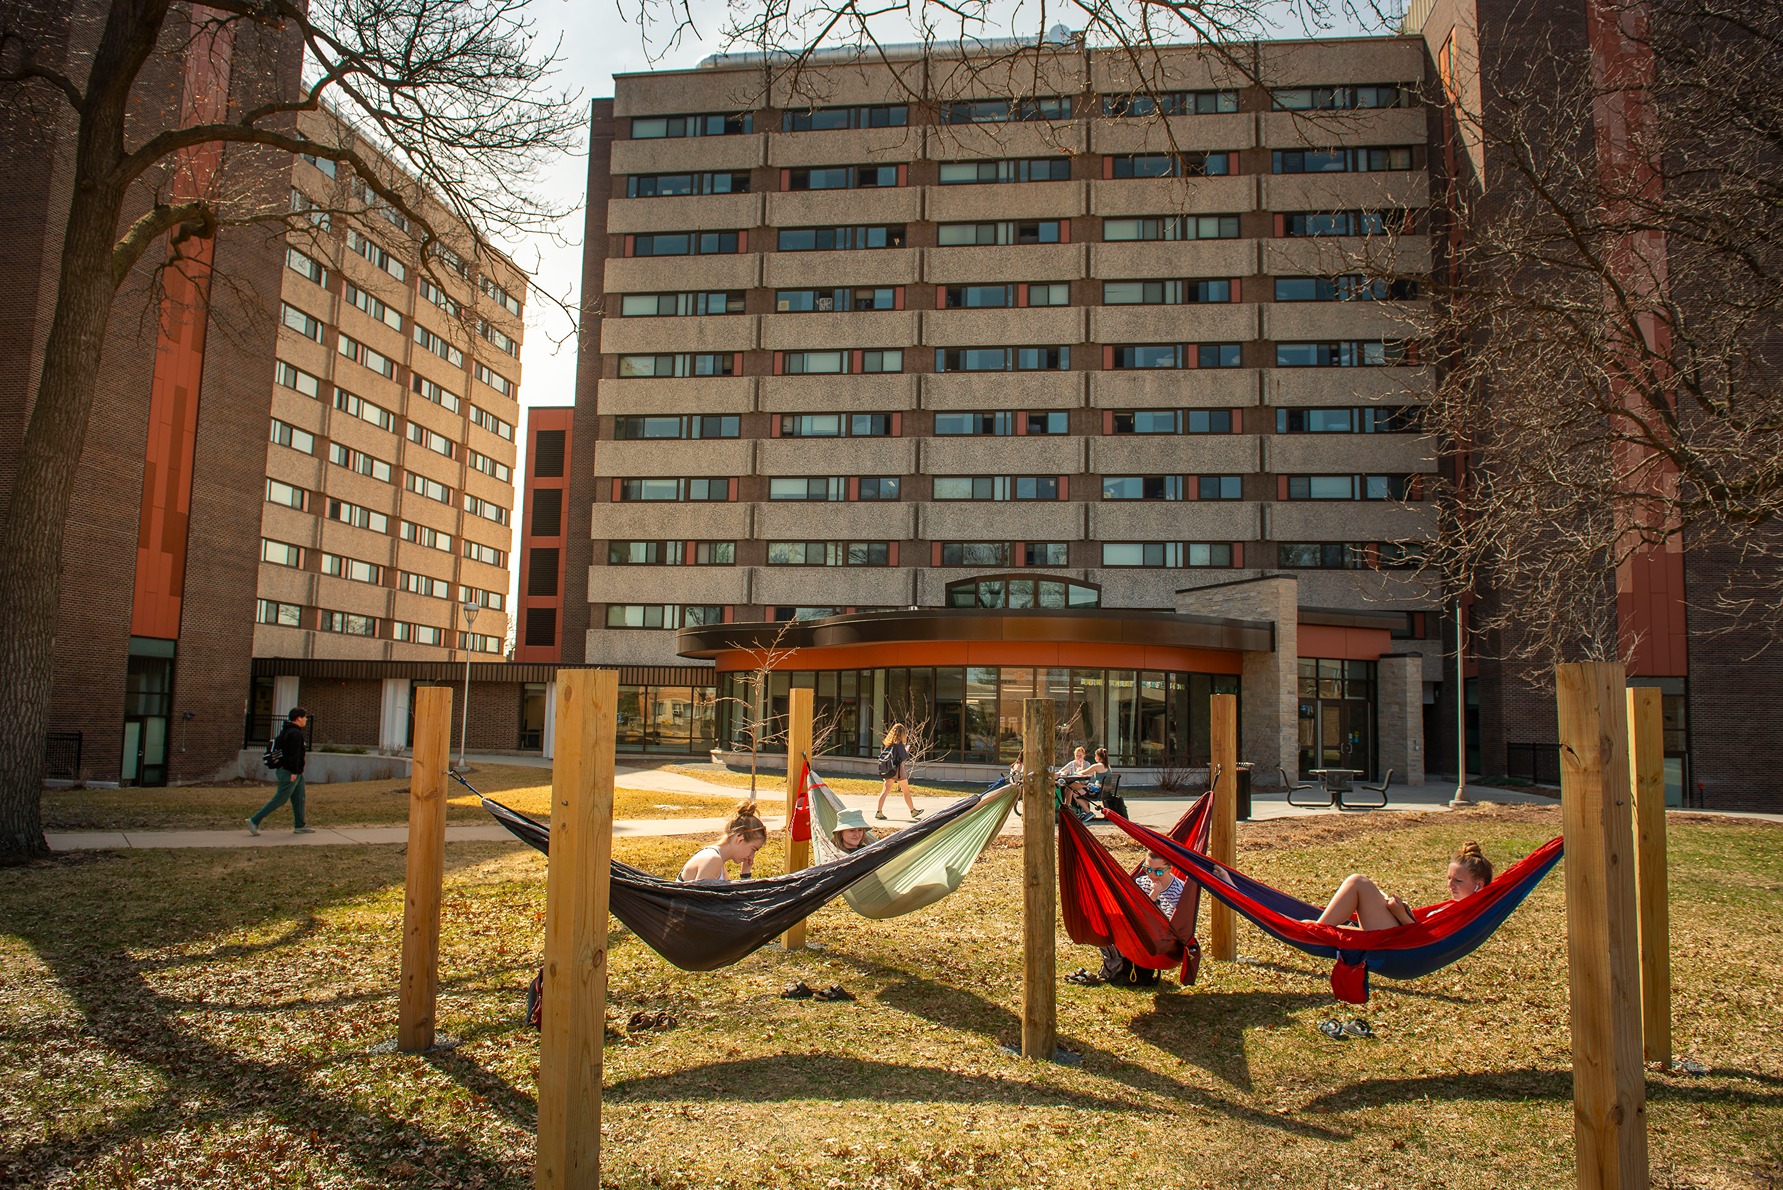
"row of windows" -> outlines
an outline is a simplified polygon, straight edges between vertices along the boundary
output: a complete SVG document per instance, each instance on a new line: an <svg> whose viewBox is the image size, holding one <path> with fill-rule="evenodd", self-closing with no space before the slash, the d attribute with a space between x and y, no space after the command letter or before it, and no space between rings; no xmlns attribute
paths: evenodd
<svg viewBox="0 0 1783 1190"><path fill-rule="evenodd" d="M351 502L333 498L321 499L321 514L328 519L387 535L391 532L389 515ZM398 534L402 540L447 552L452 550L452 535L415 522L400 520ZM311 492L270 478L266 482L266 501L305 512L312 509ZM451 503L451 489L411 472L407 475L408 488L431 499ZM466 512L504 525L508 523L508 509L467 495L464 500ZM504 565L505 551L464 539L463 556L498 566Z"/></svg>
<svg viewBox="0 0 1783 1190"><path fill-rule="evenodd" d="M399 364L395 359L343 333L337 333L337 350L340 355L388 378L395 378ZM326 324L311 314L287 303L281 303L281 322L288 328L316 343L323 343ZM440 335L416 323L413 328L414 342L457 368L462 368L465 361L464 352ZM411 373L414 391L456 412L459 398L434 383ZM400 328L401 318L370 295L349 285L347 289L349 300L359 297L354 303L377 317L382 310L384 320ZM504 376L478 361L473 367L477 378L511 399L516 385ZM501 335L508 344L517 347L513 340Z"/></svg>
<svg viewBox="0 0 1783 1190"><path fill-rule="evenodd" d="M1103 242L1170 241L1237 239L1241 235L1239 214L1105 218L1101 220ZM1380 235L1392 232L1410 233L1413 221L1410 212L1401 210L1277 213L1275 234L1285 238ZM1069 242L1068 220L953 222L936 224L936 246L1002 246ZM907 224L778 228L775 247L782 252L904 248L907 244ZM742 231L652 232L627 237L627 255L640 257L735 254L745 251L747 236Z"/></svg>
<svg viewBox="0 0 1783 1190"><path fill-rule="evenodd" d="M380 626L387 623L389 639L400 642L445 648L456 634L459 648L474 652L499 653L502 649L502 639L496 636L453 631L438 626L402 621L384 621L376 616L314 608L314 631L373 638L381 636ZM263 599L258 602L257 618L259 623L285 627L304 628L307 609L299 605Z"/></svg>
<svg viewBox="0 0 1783 1190"><path fill-rule="evenodd" d="M321 553L318 568L321 573L382 586L387 570L382 565ZM452 598L453 584L446 579L405 571L397 573L393 587L406 592L443 600ZM263 538L261 556L263 561L300 570L305 566L309 551L297 545ZM459 585L456 602L475 602L480 606L502 611L505 605L506 593Z"/></svg>
<svg viewBox="0 0 1783 1190"><path fill-rule="evenodd" d="M329 462L384 482L393 482L393 469L389 462L337 443L331 443L328 452ZM310 433L275 419L271 423L270 441L313 456L317 439ZM410 440L450 459L456 456L457 443L412 421L407 427ZM503 482L511 482L511 467L474 450L467 453L472 468ZM449 492L441 486L442 496L430 491L422 493L449 502Z"/></svg>
<svg viewBox="0 0 1783 1190"><path fill-rule="evenodd" d="M1323 111L1411 107L1417 103L1417 90L1411 84L1385 84L1271 88L1271 107L1277 111ZM1240 91L1233 89L1105 94L1098 99L1101 115L1113 118L1237 113L1240 109ZM963 100L945 101L938 106L939 123L954 124L1065 120L1084 114L1076 96L1050 96L1024 99ZM785 132L904 127L909 124L909 104L795 108L781 111L780 128ZM755 127L754 112L635 117L631 120L631 138L644 139L753 134Z"/></svg>
<svg viewBox="0 0 1783 1190"><path fill-rule="evenodd" d="M1357 273L1332 277L1284 276L1272 279L1275 302L1409 301L1418 297L1421 289L1414 279L1371 279ZM1239 289L1238 279L1171 279L1103 282L1102 299L1105 305L1156 305L1230 303ZM1066 282L1008 282L1004 283L939 286L937 291L938 305L943 309L1042 307L1070 305L1070 285ZM856 312L902 309L902 286L891 287L775 290L774 312ZM621 317L690 316L746 313L746 291L736 290L701 293L630 294L619 297Z"/></svg>
<svg viewBox="0 0 1783 1190"><path fill-rule="evenodd" d="M1331 342L1276 342L1273 365L1280 368L1401 366L1419 363L1420 354L1415 343L1380 340L1350 340ZM1110 345L1103 348L1103 368L1109 370L1182 369L1235 369L1245 366L1241 343L1165 344ZM1031 347L936 348L935 373L1067 370L1070 366L1070 347ZM775 375L833 375L903 373L904 352L895 348L775 352ZM617 356L617 377L625 379L737 376L741 352Z"/></svg>
<svg viewBox="0 0 1783 1190"><path fill-rule="evenodd" d="M1100 499L1107 501L1234 501L1244 499L1242 475L1107 475L1100 478ZM1421 498L1420 476L1397 475L1277 475L1281 500L1401 501ZM1070 477L998 475L956 476L929 476L931 500L940 501L1055 501L1067 498ZM770 477L768 500L897 500L902 486L899 477L800 477ZM719 502L732 500L733 481L726 478L629 478L616 481L615 498L621 502Z"/></svg>
<svg viewBox="0 0 1783 1190"><path fill-rule="evenodd" d="M1401 406L1277 408L1276 433L1421 433L1421 406ZM937 411L933 416L933 436L1046 436L1069 434L1069 415L1065 410L1029 411ZM1107 432L1114 435L1229 434L1240 424L1231 409L1165 409L1113 410L1107 414ZM740 415L621 415L614 418L613 437L617 440L739 439ZM775 427L779 438L890 437L899 426L890 413L856 413L848 414L779 414ZM282 424L275 422L275 442Z"/></svg>

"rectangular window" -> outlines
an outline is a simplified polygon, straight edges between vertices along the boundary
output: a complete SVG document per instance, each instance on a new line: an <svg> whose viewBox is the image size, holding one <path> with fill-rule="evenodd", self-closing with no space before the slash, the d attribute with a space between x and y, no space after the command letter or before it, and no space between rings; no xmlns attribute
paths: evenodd
<svg viewBox="0 0 1783 1190"><path fill-rule="evenodd" d="M1347 475L1329 475L1325 476L1287 476L1287 495L1289 500L1353 500L1357 498L1356 477Z"/></svg>
<svg viewBox="0 0 1783 1190"><path fill-rule="evenodd" d="M785 228L779 230L777 245L779 251L854 250L901 248L905 245L906 231L905 225L868 225L860 226Z"/></svg>
<svg viewBox="0 0 1783 1190"><path fill-rule="evenodd" d="M343 297L346 303L362 311L371 317L400 332L402 328L402 317L399 312L391 308L382 300L348 281L343 286Z"/></svg>
<svg viewBox="0 0 1783 1190"><path fill-rule="evenodd" d="M942 223L937 225L937 242L939 246L1008 245L1060 243L1062 222L1058 220L1016 222Z"/></svg>
<svg viewBox="0 0 1783 1190"><path fill-rule="evenodd" d="M1420 431L1420 406L1402 406L1311 408L1277 409L1277 434L1298 433L1415 433Z"/></svg>
<svg viewBox="0 0 1783 1190"><path fill-rule="evenodd" d="M736 415L677 415L655 416L640 415L614 417L614 440L678 439L726 439L740 437L740 417Z"/></svg>
<svg viewBox="0 0 1783 1190"><path fill-rule="evenodd" d="M1351 236L1368 236L1385 234L1390 231L1410 231L1412 224L1410 213L1405 211L1337 211L1291 213L1280 216L1283 236L1288 237Z"/></svg>
<svg viewBox="0 0 1783 1190"><path fill-rule="evenodd" d="M389 520L388 515L340 500L329 499L327 503L326 516L330 519L383 534L389 532Z"/></svg>
<svg viewBox="0 0 1783 1190"><path fill-rule="evenodd" d="M1419 294L1418 282L1410 279L1369 279L1360 275L1344 275L1336 277L1276 277L1274 284L1274 300L1278 302L1307 302L1404 300L1414 300Z"/></svg>
<svg viewBox="0 0 1783 1190"><path fill-rule="evenodd" d="M849 371L850 353L845 350L831 351L804 351L786 352L782 354L782 373L789 375L814 374L845 374Z"/></svg>
<svg viewBox="0 0 1783 1190"><path fill-rule="evenodd" d="M771 542L767 543L766 561L768 565L836 566L884 566L889 564L889 543L880 542Z"/></svg>
<svg viewBox="0 0 1783 1190"><path fill-rule="evenodd" d="M452 535L406 520L400 523L400 535L403 540L425 547L448 553L452 551Z"/></svg>
<svg viewBox="0 0 1783 1190"><path fill-rule="evenodd" d="M1330 111L1362 109L1409 107L1415 105L1414 87L1407 84L1379 84L1375 85L1341 85L1314 87L1276 88L1272 90L1273 108L1279 111Z"/></svg>
<svg viewBox="0 0 1783 1190"><path fill-rule="evenodd" d="M621 480L619 500L627 502L690 502L725 501L729 499L730 480L723 478L639 478Z"/></svg>
<svg viewBox="0 0 1783 1190"><path fill-rule="evenodd" d="M461 604L469 602L481 607L501 611L505 605L505 595L500 592L486 590L468 586L459 586L458 591L458 600Z"/></svg>
<svg viewBox="0 0 1783 1190"><path fill-rule="evenodd" d="M1215 500L1242 500L1242 477L1234 475L1222 476L1210 476L1205 475L1197 477L1197 498L1204 501Z"/></svg>
<svg viewBox="0 0 1783 1190"><path fill-rule="evenodd" d="M1107 95L1103 97L1103 114L1112 117L1144 117L1160 115L1180 115L1234 113L1239 110L1239 93L1234 90L1206 90L1152 94Z"/></svg>
<svg viewBox="0 0 1783 1190"><path fill-rule="evenodd" d="M351 227L347 233L347 245L350 250L399 281L407 281L407 266L375 242Z"/></svg>
<svg viewBox="0 0 1783 1190"><path fill-rule="evenodd" d="M1071 119L1073 100L1068 95L1014 100L983 100L946 102L941 105L940 122L946 124L995 123L1025 121L1058 121Z"/></svg>
<svg viewBox="0 0 1783 1190"><path fill-rule="evenodd" d="M687 605L668 605L608 604L605 621L607 628L640 629L660 629L723 623L723 606Z"/></svg>
<svg viewBox="0 0 1783 1190"><path fill-rule="evenodd" d="M502 375L493 371L478 361L474 366L473 371L476 379L487 385L504 396L512 399L514 395L514 383Z"/></svg>
<svg viewBox="0 0 1783 1190"><path fill-rule="evenodd" d="M463 543L462 553L465 558L497 567L504 567L504 551L498 548L471 541L466 539Z"/></svg>
<svg viewBox="0 0 1783 1190"><path fill-rule="evenodd" d="M302 626L302 606L265 599L259 599L257 610L257 623L297 628Z"/></svg>
<svg viewBox="0 0 1783 1190"><path fill-rule="evenodd" d="M1234 239L1239 236L1239 219L1237 215L1206 215L1202 216L1170 216L1104 219L1102 227L1104 242Z"/></svg>
<svg viewBox="0 0 1783 1190"><path fill-rule="evenodd" d="M271 423L270 440L274 443L285 446L312 456L315 451L315 438L313 434L275 419Z"/></svg>
<svg viewBox="0 0 1783 1190"><path fill-rule="evenodd" d="M858 482L858 499L862 501L894 501L900 499L900 479L896 477L861 477Z"/></svg>
<svg viewBox="0 0 1783 1190"><path fill-rule="evenodd" d="M733 172L717 172L632 175L627 178L626 198L638 198L745 193L749 191L749 174L745 171Z"/></svg>
<svg viewBox="0 0 1783 1190"><path fill-rule="evenodd" d="M1367 567L1367 550L1365 545L1337 543L1278 543L1278 566L1282 568L1362 569Z"/></svg>
<svg viewBox="0 0 1783 1190"><path fill-rule="evenodd" d="M701 231L693 232L641 234L631 237L633 257L733 254L738 252L741 241L739 231Z"/></svg>
<svg viewBox="0 0 1783 1190"><path fill-rule="evenodd" d="M374 617L352 613L323 610L319 616L319 627L321 631L367 637L376 637L378 620Z"/></svg>
<svg viewBox="0 0 1783 1190"><path fill-rule="evenodd" d="M1029 307L1062 307L1070 304L1070 287L1068 283L1028 283L1025 288L1025 305Z"/></svg>
<svg viewBox="0 0 1783 1190"><path fill-rule="evenodd" d="M866 437L885 437L891 435L891 416L887 414L782 414L779 419L781 437L809 438Z"/></svg>
<svg viewBox="0 0 1783 1190"><path fill-rule="evenodd" d="M776 313L793 312L831 312L889 310L898 308L898 287L878 287L878 288L782 290L776 291L775 308Z"/></svg>
<svg viewBox="0 0 1783 1190"><path fill-rule="evenodd" d="M514 429L512 424L472 403L470 407L470 419L472 423L508 441L513 441Z"/></svg>
<svg viewBox="0 0 1783 1190"><path fill-rule="evenodd" d="M261 557L264 562L300 569L303 565L304 552L302 548L295 545L271 540L263 539Z"/></svg>
<svg viewBox="0 0 1783 1190"><path fill-rule="evenodd" d="M320 571L324 574L343 578L353 581L372 584L382 584L383 568L375 564L324 552L320 558Z"/></svg>
<svg viewBox="0 0 1783 1190"><path fill-rule="evenodd" d="M1102 482L1102 499L1107 500L1155 500L1175 501L1183 499L1183 477L1175 475L1160 476L1104 476Z"/></svg>
<svg viewBox="0 0 1783 1190"><path fill-rule="evenodd" d="M1325 149L1279 149L1273 151L1273 173L1279 174L1405 171L1413 169L1413 149L1409 146Z"/></svg>
<svg viewBox="0 0 1783 1190"><path fill-rule="evenodd" d="M463 500L464 510L470 514L503 526L509 525L510 513L508 509L492 502L465 493Z"/></svg>
<svg viewBox="0 0 1783 1190"><path fill-rule="evenodd" d="M788 132L900 127L906 126L908 121L907 104L850 107L846 106L821 107L783 111L782 116L782 130Z"/></svg>
<svg viewBox="0 0 1783 1190"><path fill-rule="evenodd" d="M442 288L424 275L418 282L418 289L423 298L452 317L457 318L461 312L461 305L448 295Z"/></svg>
<svg viewBox="0 0 1783 1190"><path fill-rule="evenodd" d="M631 138L638 139L672 138L750 134L753 130L753 113L736 114L707 114L645 117L634 117L631 121Z"/></svg>
<svg viewBox="0 0 1783 1190"><path fill-rule="evenodd" d="M292 247L287 248L287 266L291 269L320 286L326 286L327 274L324 266L306 254Z"/></svg>
<svg viewBox="0 0 1783 1190"><path fill-rule="evenodd" d="M396 367L394 360L346 335L342 334L338 336L337 351L342 356L355 361L370 370L389 378L394 378Z"/></svg>
<svg viewBox="0 0 1783 1190"><path fill-rule="evenodd" d="M1102 545L1102 566L1107 567L1139 567L1176 568L1182 566L1183 550L1180 542L1116 543L1110 542Z"/></svg>
<svg viewBox="0 0 1783 1190"><path fill-rule="evenodd" d="M1225 176L1234 172L1236 154L1220 151L1203 151L1186 153L1118 155L1110 157L1110 177L1117 179L1140 178Z"/></svg>
<svg viewBox="0 0 1783 1190"><path fill-rule="evenodd" d="M478 278L479 288L483 293L516 317L522 314L522 306L519 298L514 295L488 277L484 276Z"/></svg>
<svg viewBox="0 0 1783 1190"><path fill-rule="evenodd" d="M937 372L956 372L1066 370L1069 366L1069 348L1061 347L983 348L957 348L937 349Z"/></svg>
<svg viewBox="0 0 1783 1190"><path fill-rule="evenodd" d="M428 646L444 646L445 630L438 626L417 624L406 622L393 622L392 627L392 638L397 641Z"/></svg>
<svg viewBox="0 0 1783 1190"><path fill-rule="evenodd" d="M844 165L840 166L794 168L787 172L787 190L794 192L855 189L860 188L888 188L900 186L899 167L895 165Z"/></svg>
<svg viewBox="0 0 1783 1190"><path fill-rule="evenodd" d="M1334 343L1285 342L1276 344L1276 367L1355 367L1394 366L1415 362L1410 345L1402 342L1374 341L1345 341Z"/></svg>
<svg viewBox="0 0 1783 1190"><path fill-rule="evenodd" d="M618 357L618 377L623 378L666 378L700 376L726 376L735 374L736 354L727 353L707 353L663 355L623 355Z"/></svg>
<svg viewBox="0 0 1783 1190"><path fill-rule="evenodd" d="M405 474L405 487L409 491L438 502L449 504L453 502L453 491L447 485L411 471Z"/></svg>
<svg viewBox="0 0 1783 1190"><path fill-rule="evenodd" d="M300 335L317 343L322 342L324 325L321 320L296 307L286 303L281 303L281 320L286 327L295 331Z"/></svg>
<svg viewBox="0 0 1783 1190"><path fill-rule="evenodd" d="M417 373L411 373L411 387L413 392L431 402L455 413L460 410L460 398L454 393L435 382L425 378Z"/></svg>
<svg viewBox="0 0 1783 1190"><path fill-rule="evenodd" d="M1107 305L1145 305L1207 303L1226 303L1231 301L1231 280L1206 280L1112 281L1104 283L1103 302Z"/></svg>
<svg viewBox="0 0 1783 1190"><path fill-rule="evenodd" d="M987 566L1000 567L1009 565L1010 545L1004 542L947 542L941 544L941 565L946 566Z"/></svg>
<svg viewBox="0 0 1783 1190"><path fill-rule="evenodd" d="M417 422L409 422L406 430L409 440L447 458L455 458L457 444L452 439L428 429Z"/></svg>
<svg viewBox="0 0 1783 1190"><path fill-rule="evenodd" d="M1009 183L1070 180L1070 163L1067 157L940 162L938 182L943 185Z"/></svg>
<svg viewBox="0 0 1783 1190"><path fill-rule="evenodd" d="M332 443L329 449L329 462L386 483L393 482L393 469L390 463L349 448L339 443Z"/></svg>
<svg viewBox="0 0 1783 1190"><path fill-rule="evenodd" d="M455 367L462 368L464 361L463 351L452 345L443 337L417 323L414 328L414 340L420 346L450 363Z"/></svg>
<svg viewBox="0 0 1783 1190"><path fill-rule="evenodd" d="M994 285L968 285L946 286L943 291L943 308L1004 308L1016 306L1017 286L1010 284Z"/></svg>
<svg viewBox="0 0 1783 1190"><path fill-rule="evenodd" d="M447 580L410 572L403 572L398 576L398 589L433 598L446 599L451 597L451 585Z"/></svg>
<svg viewBox="0 0 1783 1190"><path fill-rule="evenodd" d="M266 482L266 501L304 511L308 503L308 492L304 489L269 478Z"/></svg>
<svg viewBox="0 0 1783 1190"><path fill-rule="evenodd" d="M1042 543L1028 542L1023 544L1023 565L1031 567L1062 567L1068 565L1068 547L1066 543Z"/></svg>
<svg viewBox="0 0 1783 1190"><path fill-rule="evenodd" d="M621 295L619 311L621 317L696 316L744 313L745 306L745 291L710 291L691 293L662 293Z"/></svg>
<svg viewBox="0 0 1783 1190"><path fill-rule="evenodd" d="M769 479L769 500L808 501L841 501L847 498L848 482L845 477L774 477Z"/></svg>
<svg viewBox="0 0 1783 1190"><path fill-rule="evenodd" d="M275 380L277 384L294 390L314 399L319 399L321 381L318 378L300 370L282 360L276 360L275 365Z"/></svg>
<svg viewBox="0 0 1783 1190"><path fill-rule="evenodd" d="M1060 482L1057 477L997 476L934 476L932 482L932 498L937 501L948 500L1001 501L1018 500L1059 500Z"/></svg>

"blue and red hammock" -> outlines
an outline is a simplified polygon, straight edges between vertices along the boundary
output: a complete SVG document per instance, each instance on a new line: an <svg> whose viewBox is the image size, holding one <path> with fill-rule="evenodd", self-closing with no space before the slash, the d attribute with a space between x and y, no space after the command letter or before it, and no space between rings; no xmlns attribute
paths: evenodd
<svg viewBox="0 0 1783 1190"><path fill-rule="evenodd" d="M1562 839L1555 838L1505 870L1480 891L1460 901L1446 901L1413 910L1415 923L1369 932L1316 923L1323 908L1298 900L1205 855L1206 832L1201 830L1199 847L1183 826L1198 809L1205 822L1211 805L1204 794L1169 834L1161 834L1109 812L1107 820L1147 848L1169 860L1181 875L1280 941L1312 955L1335 960L1330 982L1336 998L1351 1003L1366 1003L1370 973L1396 979L1417 979L1460 959L1482 944L1513 912L1562 857ZM1107 851L1071 814L1060 814L1060 889L1067 929L1074 942L1115 946L1136 965L1165 968L1194 946L1194 910L1168 922ZM1192 982L1193 973L1185 961L1184 983Z"/></svg>

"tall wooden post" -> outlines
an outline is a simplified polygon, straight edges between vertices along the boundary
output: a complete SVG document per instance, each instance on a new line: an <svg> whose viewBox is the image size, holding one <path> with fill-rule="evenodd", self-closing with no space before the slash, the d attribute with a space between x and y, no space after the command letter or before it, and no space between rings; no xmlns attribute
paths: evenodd
<svg viewBox="0 0 1783 1190"><path fill-rule="evenodd" d="M1669 921L1662 691L1653 687L1634 687L1627 690L1630 739L1631 785L1634 798L1644 1053L1645 1061L1669 1064L1671 1053L1671 1012L1669 942Z"/></svg>
<svg viewBox="0 0 1783 1190"><path fill-rule="evenodd" d="M415 733L411 771L403 935L397 1045L401 1052L423 1052L435 1043L447 772L449 764L453 691L449 687L435 686L418 689L415 712Z"/></svg>
<svg viewBox="0 0 1783 1190"><path fill-rule="evenodd" d="M1561 754L1575 1123L1576 1185L1593 1190L1645 1190L1649 1183L1641 1036L1638 916L1627 745L1625 675L1621 663L1560 664L1556 669Z"/></svg>
<svg viewBox="0 0 1783 1190"><path fill-rule="evenodd" d="M1236 812L1238 769L1237 695L1215 694L1210 699L1211 736L1210 764L1219 774L1214 790L1210 839L1211 858L1228 865L1235 864L1237 823ZM1236 960L1236 918L1233 910L1216 900L1210 900L1210 955L1217 960L1231 962Z"/></svg>
<svg viewBox="0 0 1783 1190"><path fill-rule="evenodd" d="M1024 968L1021 1053L1025 1058L1053 1060L1057 1050L1056 921L1057 916L1056 823L1053 782L1050 771L1055 724L1054 704L1050 698L1024 699L1023 780L1022 794L1023 820L1024 911L1023 920Z"/></svg>
<svg viewBox="0 0 1783 1190"><path fill-rule="evenodd" d="M794 841L792 831L799 790L799 775L812 747L814 691L810 689L791 689L789 693L789 714L785 813L787 868L789 874L809 866L811 845L809 840ZM782 937L783 946L789 951L805 948L806 942L806 922L801 920L788 929Z"/></svg>
<svg viewBox="0 0 1783 1190"><path fill-rule="evenodd" d="M544 996L539 1068L535 1184L542 1190L599 1190L601 1092L607 977L607 954L617 692L617 671L566 669L558 673L550 848L546 902Z"/></svg>

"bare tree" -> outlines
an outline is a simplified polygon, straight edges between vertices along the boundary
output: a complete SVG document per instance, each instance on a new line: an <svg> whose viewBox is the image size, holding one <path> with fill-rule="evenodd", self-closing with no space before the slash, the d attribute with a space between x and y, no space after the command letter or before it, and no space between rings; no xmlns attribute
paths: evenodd
<svg viewBox="0 0 1783 1190"><path fill-rule="evenodd" d="M785 640L798 621L788 620L782 622L773 636L766 643L730 642L726 646L748 657L753 663L751 668L736 675L746 692L745 698L721 697L717 702L728 702L740 708L744 718L743 726L733 732L733 738L740 737L746 742L750 755L750 798L756 799L759 757L762 751L787 739L787 716L773 713L768 704L771 675L798 654L798 647L785 645ZM796 780L789 757L788 781Z"/></svg>
<svg viewBox="0 0 1783 1190"><path fill-rule="evenodd" d="M121 286L148 270L191 273L221 226L301 220L279 187L227 185L232 165L276 171L304 153L351 173L372 200L402 214L415 231L424 264L442 239L440 212L448 211L471 226L507 230L537 226L550 217L529 190L539 161L574 146L581 116L570 97L550 90L551 55L537 52L522 0L219 0L207 6L174 6L170 0L115 0L62 7L7 0L0 10L0 100L11 133L34 133L44 152L69 143L70 186L54 308L42 368L0 535L0 704L0 862L44 853L40 801L63 530L95 393L106 334ZM227 91L183 108L160 91L169 64L232 58ZM324 111L352 136L311 137L299 117ZM477 257L482 245L451 245Z"/></svg>
<svg viewBox="0 0 1783 1190"><path fill-rule="evenodd" d="M1443 528L1426 547L1426 570L1449 591L1486 594L1472 616L1501 654L1548 661L1627 655L1636 647L1617 602L1642 567L1674 566L1685 547L1709 559L1691 568L1691 603L1768 644L1783 621L1783 238L1783 103L1772 80L1783 53L1783 8L1763 0L1632 0L1604 5L1625 41L1611 62L1549 33L1553 26L1532 6L1525 40L1451 95L1459 169L1448 185L1450 259L1433 279L1428 309L1408 308L1408 335L1438 347L1442 365L1429 422L1466 465L1440 485Z"/></svg>

